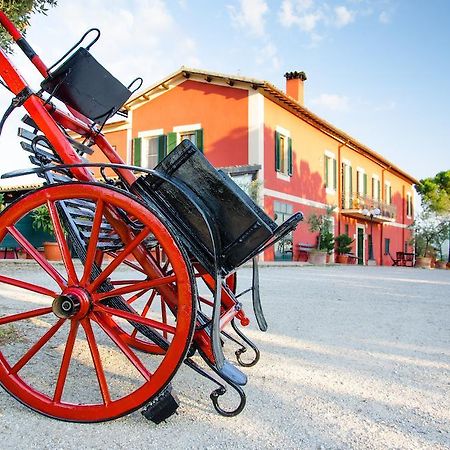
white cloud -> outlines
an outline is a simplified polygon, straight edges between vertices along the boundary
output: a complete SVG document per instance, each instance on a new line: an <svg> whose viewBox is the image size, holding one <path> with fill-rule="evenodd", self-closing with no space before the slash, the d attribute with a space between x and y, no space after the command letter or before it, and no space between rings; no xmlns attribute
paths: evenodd
<svg viewBox="0 0 450 450"><path fill-rule="evenodd" d="M384 24L386 24L390 23L391 19L391 14L387 11L382 11L379 15L379 21Z"/></svg>
<svg viewBox="0 0 450 450"><path fill-rule="evenodd" d="M265 29L265 15L269 10L267 3L263 0L240 0L240 5L238 8L232 5L227 5L233 22L236 26L245 30L256 36L263 36Z"/></svg>
<svg viewBox="0 0 450 450"><path fill-rule="evenodd" d="M292 0L283 0L278 16L280 21L283 26L288 28L296 24L302 31L309 32L313 31L320 20L323 19L323 14L320 8L313 8L315 3L311 0L297 0L293 2Z"/></svg>
<svg viewBox="0 0 450 450"><path fill-rule="evenodd" d="M389 100L389 101L374 107L374 111L377 112L391 111L395 109L397 107L397 103L393 100Z"/></svg>
<svg viewBox="0 0 450 450"><path fill-rule="evenodd" d="M104 0L59 0L57 7L49 10L48 16L33 15L27 35L30 43L46 64L50 65L66 52L82 35L87 28L98 27L102 33L100 40L90 49L97 60L126 85L138 76L144 77L144 87L167 75L183 65L202 67L197 42L190 34L187 25L172 15L167 2L162 0L111 0L106 8ZM0 140L2 151L0 151L0 173L29 165L26 153L18 149L17 128L23 109L12 116L6 124ZM35 90L41 80L18 50L12 59ZM5 110L12 97L6 93L0 94L0 110ZM14 149L11 153L12 157L5 157L5 149Z"/></svg>
<svg viewBox="0 0 450 450"><path fill-rule="evenodd" d="M346 26L354 21L355 17L353 12L349 10L344 6L338 6L334 8L335 16L335 25L339 28L345 27Z"/></svg>
<svg viewBox="0 0 450 450"><path fill-rule="evenodd" d="M320 106L333 111L349 111L349 101L348 97L335 94L328 94L324 93L310 102L315 105Z"/></svg>
<svg viewBox="0 0 450 450"><path fill-rule="evenodd" d="M270 64L275 70L279 70L281 66L280 60L278 54L278 50L276 46L271 42L269 42L261 48L256 57L257 64L262 65Z"/></svg>

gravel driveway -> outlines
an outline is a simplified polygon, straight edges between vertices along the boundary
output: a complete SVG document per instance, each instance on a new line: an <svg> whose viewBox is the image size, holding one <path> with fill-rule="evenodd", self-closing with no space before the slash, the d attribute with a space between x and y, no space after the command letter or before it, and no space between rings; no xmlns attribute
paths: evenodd
<svg viewBox="0 0 450 450"><path fill-rule="evenodd" d="M186 367L181 367L174 381L174 386L182 403L177 414L158 426L145 420L139 412L111 422L96 424L76 424L57 421L30 411L4 392L0 390L0 448L5 449L73 449L77 448L134 449L146 448L197 449L317 449L442 449L450 447L450 271L376 267L336 266L332 267L267 267L260 269L263 305L270 326L267 333L258 332L252 322L247 333L261 349L262 357L257 366L245 370L249 377L246 409L236 418L221 417L212 408L209 398L213 386ZM2 287L0 291L0 316L14 300L7 298ZM244 268L239 272L242 285L250 280L251 270ZM2 273L28 270L26 266L8 265ZM17 290L16 300L27 301L26 294ZM243 302L250 314L249 298Z"/></svg>

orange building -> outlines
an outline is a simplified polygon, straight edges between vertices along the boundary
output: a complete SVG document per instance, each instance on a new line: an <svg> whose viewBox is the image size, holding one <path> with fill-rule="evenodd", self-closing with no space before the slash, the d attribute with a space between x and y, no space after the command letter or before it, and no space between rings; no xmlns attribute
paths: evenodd
<svg viewBox="0 0 450 450"><path fill-rule="evenodd" d="M352 250L362 264L367 264L369 256L369 237L373 236L373 258L377 264L391 265L390 252L393 256L397 251L411 251L409 226L413 219L413 186L417 180L369 148L316 115L303 105L303 85L306 77L303 72L286 73L286 93L265 81L238 76L232 76L184 67L131 98L124 107L128 110L128 119L108 124L104 131L109 141L114 145L125 161L143 167L152 168L183 139L190 139L200 148L213 165L226 171L242 186L256 185L260 202L268 214L281 222L298 209L308 217L312 212L323 214L328 204L335 206L333 225L335 235L345 233L354 238ZM265 253L264 259L297 259L299 244L315 244L318 233L311 233L305 220L288 240L294 245L278 245Z"/></svg>

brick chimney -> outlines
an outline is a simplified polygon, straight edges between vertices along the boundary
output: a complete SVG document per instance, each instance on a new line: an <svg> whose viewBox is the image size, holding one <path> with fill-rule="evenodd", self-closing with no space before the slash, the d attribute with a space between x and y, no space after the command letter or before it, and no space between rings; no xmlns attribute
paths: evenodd
<svg viewBox="0 0 450 450"><path fill-rule="evenodd" d="M286 83L286 94L294 99L303 106L304 104L304 83L307 79L305 72L301 71L300 72L294 71L285 73Z"/></svg>

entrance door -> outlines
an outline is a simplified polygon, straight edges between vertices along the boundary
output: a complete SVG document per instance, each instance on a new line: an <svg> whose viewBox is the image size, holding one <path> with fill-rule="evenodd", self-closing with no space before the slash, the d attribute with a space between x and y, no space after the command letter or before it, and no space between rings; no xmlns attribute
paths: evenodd
<svg viewBox="0 0 450 450"><path fill-rule="evenodd" d="M365 260L364 253L365 242L364 241L364 226L358 225L357 226L357 248L358 264L363 265Z"/></svg>

